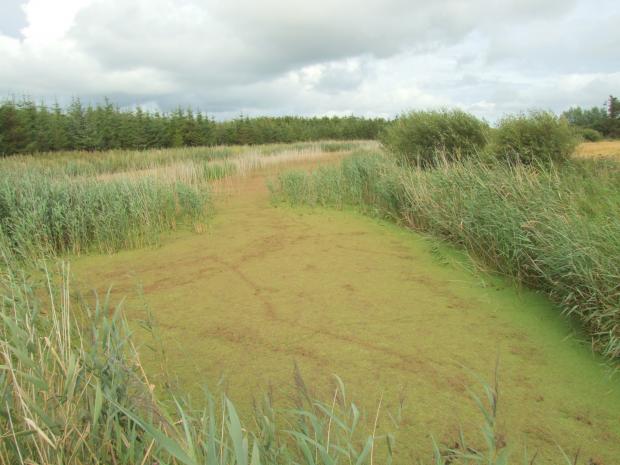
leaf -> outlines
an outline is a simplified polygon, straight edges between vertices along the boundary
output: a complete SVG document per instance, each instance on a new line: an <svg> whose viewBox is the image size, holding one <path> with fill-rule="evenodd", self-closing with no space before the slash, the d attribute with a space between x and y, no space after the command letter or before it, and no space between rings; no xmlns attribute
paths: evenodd
<svg viewBox="0 0 620 465"><path fill-rule="evenodd" d="M226 404L229 418L228 427L229 432L233 445L233 449L235 454L237 465L247 465L247 447L244 443L243 433L240 421L234 406L230 400L226 398Z"/></svg>
<svg viewBox="0 0 620 465"><path fill-rule="evenodd" d="M101 388L101 384L99 379L97 379L97 383L95 389L95 398L93 412L93 429L96 429L98 427L98 423L99 417L101 413L103 404L103 397Z"/></svg>
<svg viewBox="0 0 620 465"><path fill-rule="evenodd" d="M198 463L190 458L179 444L163 433L153 425L143 420L130 411L108 398L109 403L110 402L139 426L154 438L157 444L172 456L187 465L199 465Z"/></svg>
<svg viewBox="0 0 620 465"><path fill-rule="evenodd" d="M251 459L250 461L250 465L260 465L260 458L259 453L258 442L256 438L254 440Z"/></svg>
<svg viewBox="0 0 620 465"><path fill-rule="evenodd" d="M366 459L366 458L369 454L373 444L373 440L372 436L369 436L363 449L356 462L356 465L362 465Z"/></svg>

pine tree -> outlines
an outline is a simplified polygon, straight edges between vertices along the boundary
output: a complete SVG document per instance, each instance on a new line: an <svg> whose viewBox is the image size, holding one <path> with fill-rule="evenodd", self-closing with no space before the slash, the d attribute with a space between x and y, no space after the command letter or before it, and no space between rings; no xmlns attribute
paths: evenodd
<svg viewBox="0 0 620 465"><path fill-rule="evenodd" d="M73 150L85 150L89 144L87 142L85 111L79 98L73 99L69 107L67 115L67 130L69 145Z"/></svg>
<svg viewBox="0 0 620 465"><path fill-rule="evenodd" d="M610 95L607 104L607 128L606 135L610 137L620 137L620 100L616 97Z"/></svg>
<svg viewBox="0 0 620 465"><path fill-rule="evenodd" d="M21 124L18 111L13 101L7 101L0 106L0 154L7 155L21 152L27 144L27 136L24 132L24 128Z"/></svg>
<svg viewBox="0 0 620 465"><path fill-rule="evenodd" d="M50 150L57 151L67 149L69 146L69 139L67 134L66 117L63 113L61 108L57 101L55 102L52 111L50 122Z"/></svg>

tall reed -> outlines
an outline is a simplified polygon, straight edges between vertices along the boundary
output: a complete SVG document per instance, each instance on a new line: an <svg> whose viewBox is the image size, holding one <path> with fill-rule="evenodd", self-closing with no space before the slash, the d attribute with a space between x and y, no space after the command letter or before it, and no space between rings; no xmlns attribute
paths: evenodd
<svg viewBox="0 0 620 465"><path fill-rule="evenodd" d="M18 257L27 258L71 253L78 254L87 251L109 252L155 243L161 233L175 228L180 221L196 225L204 219L207 196L203 190L181 183L163 183L149 178L123 179L100 182L91 179L75 181L50 179L43 175L32 173L17 179L3 179L0 183L0 238Z"/></svg>

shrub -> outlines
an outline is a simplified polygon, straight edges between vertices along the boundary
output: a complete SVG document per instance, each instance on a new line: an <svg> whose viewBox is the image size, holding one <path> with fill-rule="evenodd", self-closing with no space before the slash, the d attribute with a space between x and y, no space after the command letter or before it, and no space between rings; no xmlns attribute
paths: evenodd
<svg viewBox="0 0 620 465"><path fill-rule="evenodd" d="M579 136L584 140L590 142L595 142L599 141L603 139L603 135L598 131L594 129L588 128L581 128L578 132Z"/></svg>
<svg viewBox="0 0 620 465"><path fill-rule="evenodd" d="M458 160L469 157L481 151L486 145L488 127L486 123L467 113L460 110L441 110L437 111L416 111L400 116L384 133L382 139L384 146L408 164L424 167L434 166L441 160L451 161Z"/></svg>
<svg viewBox="0 0 620 465"><path fill-rule="evenodd" d="M494 133L492 151L498 159L514 164L535 164L555 162L562 162L571 156L576 146L577 139L567 120L547 111L533 111L527 114L510 115L501 120L498 128Z"/></svg>

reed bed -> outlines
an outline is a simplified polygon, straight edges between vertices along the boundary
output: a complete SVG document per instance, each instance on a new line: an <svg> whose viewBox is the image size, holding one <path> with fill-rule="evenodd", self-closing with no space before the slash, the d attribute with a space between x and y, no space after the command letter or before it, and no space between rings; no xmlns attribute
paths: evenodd
<svg viewBox="0 0 620 465"><path fill-rule="evenodd" d="M331 143L327 146L313 145L263 147L245 160L230 153L209 158L180 155L174 160L151 164L141 161L87 160L67 168L64 159L36 161L23 166L12 160L0 168L0 254L0 464L80 465L93 463L127 465L183 464L188 465L281 465L392 464L398 437L378 427L380 416L388 416L379 403L376 411L366 414L347 398L344 385L336 378L332 397L326 401L313 399L300 375L296 375L297 395L293 406L275 407L268 395L255 403L254 415L243 423L230 399L205 392L205 399L197 404L188 401L169 379L153 380L145 372L120 305L113 305L108 295L86 300L71 290L69 266L64 262L42 261L38 258L91 251L107 252L154 243L162 232L202 220L208 200L208 180L265 167L314 159L324 153L363 151L368 145ZM279 195L299 203L346 206L351 204L406 220L417 215L405 215L419 181L378 156L365 155L344 160L341 168L322 168L316 173L296 172L281 176ZM482 414L482 440L474 447L460 434L449 446L433 443L434 455L428 460L437 465L481 463L500 465L508 463L508 450L503 437L496 437L497 387L483 386L483 396L472 396ZM441 190L429 179L424 186L429 200ZM562 454L559 459L570 465L578 462ZM602 207L596 214L602 222L608 212ZM535 457L524 454L524 463L535 463ZM151 322L144 322L144 329L152 331ZM156 343L139 350L161 346Z"/></svg>
<svg viewBox="0 0 620 465"><path fill-rule="evenodd" d="M260 157L267 157L285 152L321 151L326 152L348 151L365 147L376 147L378 143L371 141L325 141L288 144L271 144L256 146L236 146L190 147L170 149L132 150L116 150L100 152L73 151L31 155L17 155L0 160L0 170L10 172L21 172L34 170L52 177L93 177L99 175L148 170L190 161L202 164L212 161L222 161L232 157L244 157L250 153Z"/></svg>
<svg viewBox="0 0 620 465"><path fill-rule="evenodd" d="M345 154L358 147L377 147L373 142L327 142L316 143L276 144L256 147L208 147L139 151L114 151L98 153L70 152L31 156L18 156L0 160L0 240L18 261L37 257L76 254L92 251L104 253L156 244L163 233L185 225L201 231L207 215L212 181L235 175L244 176L268 166L314 160L337 153Z"/></svg>
<svg viewBox="0 0 620 465"><path fill-rule="evenodd" d="M208 200L207 194L199 189L180 182L165 184L149 178L103 182L92 180L71 181L50 179L40 175L31 174L18 179L4 179L0 184L0 238L16 256L21 258L76 254L92 251L107 253L156 243L161 233L176 228L179 223L186 223L198 227L205 217L205 205Z"/></svg>

